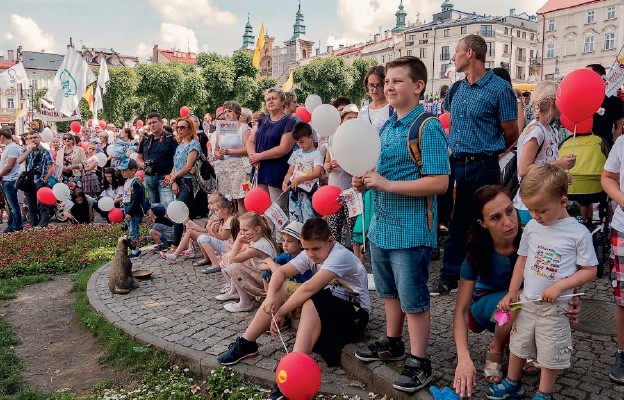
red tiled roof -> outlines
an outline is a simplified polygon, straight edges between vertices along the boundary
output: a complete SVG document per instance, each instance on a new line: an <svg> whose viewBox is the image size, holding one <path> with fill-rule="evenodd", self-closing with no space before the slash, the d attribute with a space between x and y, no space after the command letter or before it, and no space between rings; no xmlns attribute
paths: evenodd
<svg viewBox="0 0 624 400"><path fill-rule="evenodd" d="M190 64L195 64L196 62L196 55L193 53L183 52L179 52L179 54L182 54L182 57L176 56L176 52L171 50L159 50L161 49L157 50L164 56L168 59L174 61L179 61Z"/></svg>
<svg viewBox="0 0 624 400"><path fill-rule="evenodd" d="M602 0L548 0L545 5L540 8L537 12L537 14L543 14L559 10L575 7L594 2L600 1Z"/></svg>
<svg viewBox="0 0 624 400"><path fill-rule="evenodd" d="M0 69L8 69L17 64L17 63L12 61L10 62L0 62Z"/></svg>

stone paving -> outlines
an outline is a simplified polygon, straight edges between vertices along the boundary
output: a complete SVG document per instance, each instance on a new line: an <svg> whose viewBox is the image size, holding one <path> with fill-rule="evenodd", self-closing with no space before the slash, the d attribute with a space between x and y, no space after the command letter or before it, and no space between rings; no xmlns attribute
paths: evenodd
<svg viewBox="0 0 624 400"><path fill-rule="evenodd" d="M154 271L152 279L140 282L140 288L127 295L111 295L108 288L109 264L105 265L92 276L87 290L92 305L108 319L141 342L150 343L180 357L206 373L217 366L216 358L236 337L241 335L253 314L249 313L231 314L223 309L223 304L213 299L225 281L221 274L204 275L191 265L191 260L187 259L172 263L162 260L148 249L143 249L144 255L134 262L133 269L148 268ZM573 367L562 374L555 388L557 399L624 400L624 387L608 381L607 372L612 365L615 348L615 327L610 323L611 329L596 335L597 324L592 334L575 329ZM371 391L395 398L431 398L424 390L410 397L392 390L391 383L401 369L401 363L384 364L380 362L365 364L355 359L351 353L362 344L354 344L346 347L343 353L342 368L329 368L317 357L323 373L323 392L333 394L345 393L366 398ZM432 325L429 352L434 367L434 384L440 387L450 385L454 374L455 352L452 329L452 317L455 294L432 298ZM260 356L243 361L236 368L257 382L267 384L274 376L274 370L284 351L281 342L267 334L259 338ZM583 289L587 294L584 298L594 300L596 304L603 306L600 318L613 320L609 282L603 278L586 285ZM373 310L367 334L367 342L384 335L383 304L371 291ZM470 336L473 357L478 370L482 369L490 336L489 332ZM485 398L486 381L480 373L475 398ZM534 392L539 378L525 378L525 389L530 393ZM294 341L294 329L283 332L286 342L290 349ZM439 261L432 263L432 277L437 275L440 265ZM591 332L591 321L588 327Z"/></svg>

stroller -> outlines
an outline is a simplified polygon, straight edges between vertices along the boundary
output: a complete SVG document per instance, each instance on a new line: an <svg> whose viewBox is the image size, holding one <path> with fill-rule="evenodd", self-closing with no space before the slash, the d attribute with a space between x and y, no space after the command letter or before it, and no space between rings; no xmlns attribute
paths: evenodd
<svg viewBox="0 0 624 400"><path fill-rule="evenodd" d="M603 277L605 266L609 262L611 245L610 240L609 215L610 217L610 202L601 185L600 179L609 151L609 146L601 137L591 133L585 134L577 133L575 139L571 136L567 138L560 144L559 157L563 157L570 154L576 154L576 164L570 171L572 178L572 182L568 190L568 211L571 216L575 217L588 228L592 236L593 244L598 261L598 268L597 273L598 277ZM593 204L598 204L597 212L593 209Z"/></svg>

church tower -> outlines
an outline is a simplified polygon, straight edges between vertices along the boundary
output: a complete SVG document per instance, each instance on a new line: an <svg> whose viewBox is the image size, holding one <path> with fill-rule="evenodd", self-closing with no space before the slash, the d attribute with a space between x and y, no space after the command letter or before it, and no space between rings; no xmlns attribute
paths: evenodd
<svg viewBox="0 0 624 400"><path fill-rule="evenodd" d="M304 17L301 11L301 3L299 0L299 5L298 10L296 14L296 20L294 25L293 26L294 30L294 34L290 40L293 41L299 39L306 39L305 34L305 25L303 24L304 18Z"/></svg>
<svg viewBox="0 0 624 400"><path fill-rule="evenodd" d="M393 34L394 33L402 32L406 27L406 17L407 13L405 12L404 7L401 0L398 10L395 14L396 18L396 25L392 30Z"/></svg>
<svg viewBox="0 0 624 400"><path fill-rule="evenodd" d="M241 48L242 49L252 50L252 52L255 48L255 40L254 42L255 37L252 32L252 27L250 23L249 14L248 15L248 19L247 23L245 27L245 32L243 36L243 44Z"/></svg>
<svg viewBox="0 0 624 400"><path fill-rule="evenodd" d="M450 4L450 0L445 0L442 5L442 12L452 11L454 7L454 6L451 2Z"/></svg>

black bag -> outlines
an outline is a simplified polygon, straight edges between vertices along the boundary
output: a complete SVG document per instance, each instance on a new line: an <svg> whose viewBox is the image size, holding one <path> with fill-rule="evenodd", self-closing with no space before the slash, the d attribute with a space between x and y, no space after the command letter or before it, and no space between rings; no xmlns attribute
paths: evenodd
<svg viewBox="0 0 624 400"><path fill-rule="evenodd" d="M35 191L34 174L34 170L26 171L21 172L18 178L15 183L15 189L24 191L29 192Z"/></svg>
<svg viewBox="0 0 624 400"><path fill-rule="evenodd" d="M192 171L193 179L194 183L202 190L207 194L211 194L217 190L217 184L216 173L214 168L201 152L197 158L196 157L195 165Z"/></svg>
<svg viewBox="0 0 624 400"><path fill-rule="evenodd" d="M510 193L512 200L518 191L520 186L520 182L518 179L518 158L517 149L512 150L514 155L501 171L501 178L500 182L503 187ZM536 155L539 154L542 148L545 141L545 139L537 150Z"/></svg>

